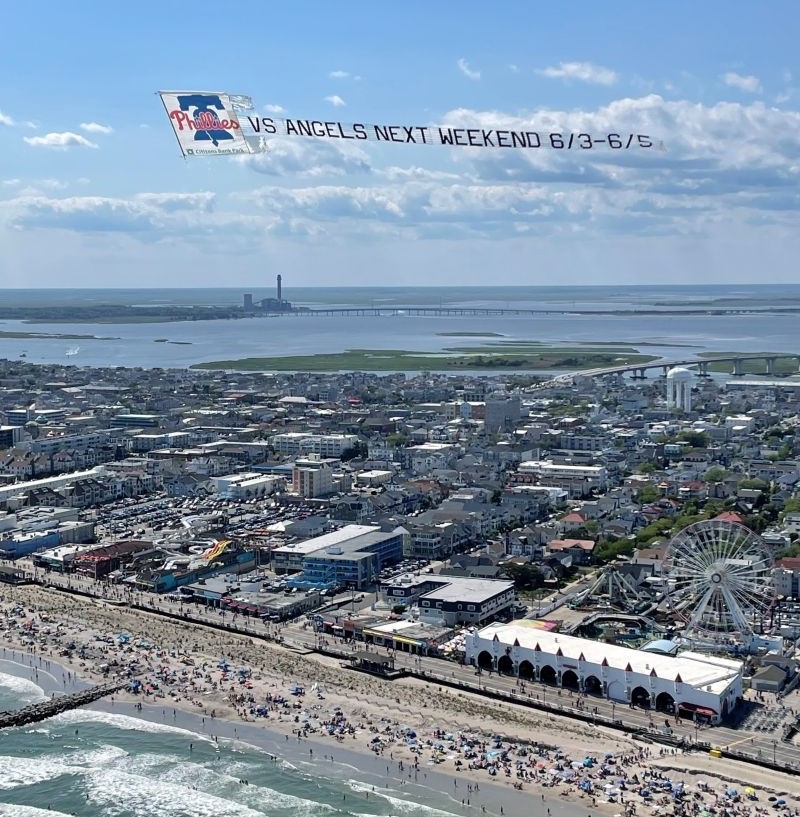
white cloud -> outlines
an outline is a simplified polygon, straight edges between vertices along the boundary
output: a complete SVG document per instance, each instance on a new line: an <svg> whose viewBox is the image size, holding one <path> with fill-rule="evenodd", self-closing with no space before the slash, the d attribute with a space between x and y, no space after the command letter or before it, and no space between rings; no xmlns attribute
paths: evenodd
<svg viewBox="0 0 800 817"><path fill-rule="evenodd" d="M361 80L361 75L353 74L347 71L341 70L334 70L329 73L329 78L336 80L342 80L349 79L353 81L357 82Z"/></svg>
<svg viewBox="0 0 800 817"><path fill-rule="evenodd" d="M93 242L99 234L130 234L139 245L156 241L189 247L232 233L247 252L279 239L296 248L311 243L361 247L362 239L374 242L430 240L429 251L448 239L457 263L472 265L478 241L535 237L549 253L559 241L587 235L586 246L647 236L672 241L708 241L707 247L741 246L746 236L752 244L782 245L792 240L800 210L800 139L800 112L768 106L761 102L704 104L652 95L617 100L595 109L539 109L521 113L456 108L437 118L444 127L537 131L546 145L549 133L587 133L606 141L609 134L643 134L666 143L668 151L597 147L590 150L550 149L434 148L423 157L398 145L391 164L380 163L372 144L338 140L271 138L268 153L234 159L261 174L270 185L252 192L252 176L242 184L242 192L220 199L210 192L143 193L125 198L88 196L59 199L31 188L19 195L19 186L6 185L0 209L19 230L56 229L89 234ZM679 249L670 257L679 266ZM788 275L786 261L779 275Z"/></svg>
<svg viewBox="0 0 800 817"><path fill-rule="evenodd" d="M345 101L339 96L334 94L326 97L323 99L336 107L345 106Z"/></svg>
<svg viewBox="0 0 800 817"><path fill-rule="evenodd" d="M98 134L110 134L114 131L112 127L93 122L81 123L80 128L87 133Z"/></svg>
<svg viewBox="0 0 800 817"><path fill-rule="evenodd" d="M519 73L519 67L515 64L509 64L508 66L509 70L513 73Z"/></svg>
<svg viewBox="0 0 800 817"><path fill-rule="evenodd" d="M550 78L574 80L595 84L611 85L617 82L619 76L614 70L588 62L561 62L556 66L552 66L537 70L538 74Z"/></svg>
<svg viewBox="0 0 800 817"><path fill-rule="evenodd" d="M65 150L71 147L97 148L99 146L80 135L70 132L52 132L40 137L24 137L24 141L28 144L35 147L41 147L60 150Z"/></svg>
<svg viewBox="0 0 800 817"><path fill-rule="evenodd" d="M267 152L236 157L236 161L261 174L278 177L307 178L321 179L358 173L369 174L372 170L367 154L359 147L354 145L340 146L337 142L323 139L274 139L268 142Z"/></svg>
<svg viewBox="0 0 800 817"><path fill-rule="evenodd" d="M744 92L756 94L761 93L763 89L759 80L755 75L743 75L733 72L726 72L722 78L724 83L730 87L736 88Z"/></svg>
<svg viewBox="0 0 800 817"><path fill-rule="evenodd" d="M472 80L480 80L481 76L481 72L478 70L472 69L465 58L461 58L457 61L457 65L460 71L468 78Z"/></svg>
<svg viewBox="0 0 800 817"><path fill-rule="evenodd" d="M16 125L17 123L12 117L0 111L0 126L12 127Z"/></svg>
<svg viewBox="0 0 800 817"><path fill-rule="evenodd" d="M213 211L216 203L216 194L212 192L199 192L197 193L140 193L135 196L136 201L142 202L160 209L164 212L170 213L184 210L198 212L209 213Z"/></svg>
<svg viewBox="0 0 800 817"><path fill-rule="evenodd" d="M97 196L80 196L53 198L38 194L25 194L4 203L4 209L10 212L10 223L19 230L42 229L56 229L82 233L129 233L147 241L169 236L179 237L195 233L207 234L210 220L219 218L213 213L216 196L210 192L192 193L141 193L129 199Z"/></svg>
<svg viewBox="0 0 800 817"><path fill-rule="evenodd" d="M264 110L269 113L280 114L286 110L282 106L275 104L264 104Z"/></svg>

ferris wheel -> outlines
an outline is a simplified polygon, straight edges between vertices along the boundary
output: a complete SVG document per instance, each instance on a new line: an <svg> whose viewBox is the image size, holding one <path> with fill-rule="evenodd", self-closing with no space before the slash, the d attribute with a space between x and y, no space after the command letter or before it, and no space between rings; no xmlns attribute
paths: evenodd
<svg viewBox="0 0 800 817"><path fill-rule="evenodd" d="M693 524L680 531L669 542L661 568L667 579L667 597L673 613L682 621L687 635L716 640L723 639L745 640L759 629L774 599L773 561L768 547L761 537L743 525L729 521L714 519Z"/></svg>

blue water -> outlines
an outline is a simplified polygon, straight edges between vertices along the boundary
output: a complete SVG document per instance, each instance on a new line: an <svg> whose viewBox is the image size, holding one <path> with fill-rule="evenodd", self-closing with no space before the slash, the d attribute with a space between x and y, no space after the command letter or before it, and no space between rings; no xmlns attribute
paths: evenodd
<svg viewBox="0 0 800 817"><path fill-rule="evenodd" d="M0 338L0 357L39 363L61 363L86 366L184 367L200 362L258 356L302 355L358 349L400 349L431 352L508 340L533 340L547 343L622 342L642 346L644 352L676 359L706 351L725 352L800 352L797 315L595 315L570 313L532 316L456 317L417 317L409 315L378 317L290 317L150 324L26 324L16 321L0 321L0 330L87 334L109 339L70 340ZM284 295L300 306L429 305L575 310L665 308L664 304L681 304L686 307L800 305L800 286L574 287L321 288L292 291L284 286ZM242 289L204 290L5 290L2 298L11 305L64 303L66 315L70 303L188 304L241 303ZM443 332L496 332L503 338L446 337ZM266 289L252 292L256 298L275 294ZM78 354L67 357L66 350L78 346ZM155 343L156 339L168 339L171 343Z"/></svg>
<svg viewBox="0 0 800 817"><path fill-rule="evenodd" d="M214 739L179 725L152 723L124 714L93 709L73 711L28 727L0 732L0 813L5 817L36 817L70 815L85 817L300 817L363 815L417 817L447 817L456 813L451 799L420 788L400 791L396 780L387 787L360 774L360 769L343 762L313 764L296 758L274 760L269 751L238 740ZM0 671L0 710L11 709L45 698L41 686ZM283 748L276 740L275 755ZM331 744L331 752L339 752L337 744Z"/></svg>

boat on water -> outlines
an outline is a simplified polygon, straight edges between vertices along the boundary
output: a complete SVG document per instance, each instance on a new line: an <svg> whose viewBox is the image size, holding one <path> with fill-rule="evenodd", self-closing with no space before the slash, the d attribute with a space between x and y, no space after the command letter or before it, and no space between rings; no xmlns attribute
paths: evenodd
<svg viewBox="0 0 800 817"><path fill-rule="evenodd" d="M74 356L78 354L80 350L80 347L76 346L75 347L71 347L66 350L66 356Z"/></svg>

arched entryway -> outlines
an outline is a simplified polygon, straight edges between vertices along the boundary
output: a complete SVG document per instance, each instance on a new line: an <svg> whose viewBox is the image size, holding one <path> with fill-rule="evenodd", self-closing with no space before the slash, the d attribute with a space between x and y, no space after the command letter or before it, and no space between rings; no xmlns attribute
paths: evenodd
<svg viewBox="0 0 800 817"><path fill-rule="evenodd" d="M478 657L478 665L481 669L488 670L493 670L493 659L491 653L487 651L482 651Z"/></svg>
<svg viewBox="0 0 800 817"><path fill-rule="evenodd" d="M513 674L513 661L509 655L505 654L498 659L497 666L498 673L509 675Z"/></svg>
<svg viewBox="0 0 800 817"><path fill-rule="evenodd" d="M533 677L534 670L533 666L531 662L524 659L520 664L518 674L520 678L525 679L532 679Z"/></svg>
<svg viewBox="0 0 800 817"><path fill-rule="evenodd" d="M579 689L579 680L575 671L571 670L567 670L562 673L561 684L563 688L575 690Z"/></svg>
<svg viewBox="0 0 800 817"><path fill-rule="evenodd" d="M584 680L584 690L587 694L594 695L598 695L602 694L602 683L596 676L590 675Z"/></svg>
<svg viewBox="0 0 800 817"><path fill-rule="evenodd" d="M557 681L557 677L556 670L552 666L546 665L540 669L540 675L539 680L545 684L556 685Z"/></svg>
<svg viewBox="0 0 800 817"><path fill-rule="evenodd" d="M650 693L643 687L639 686L634 688L631 694L631 703L635 706L640 706L644 708L650 708Z"/></svg>
<svg viewBox="0 0 800 817"><path fill-rule="evenodd" d="M673 714L675 711L675 701L673 696L667 692L661 692L656 696L655 703L655 707L657 711Z"/></svg>

